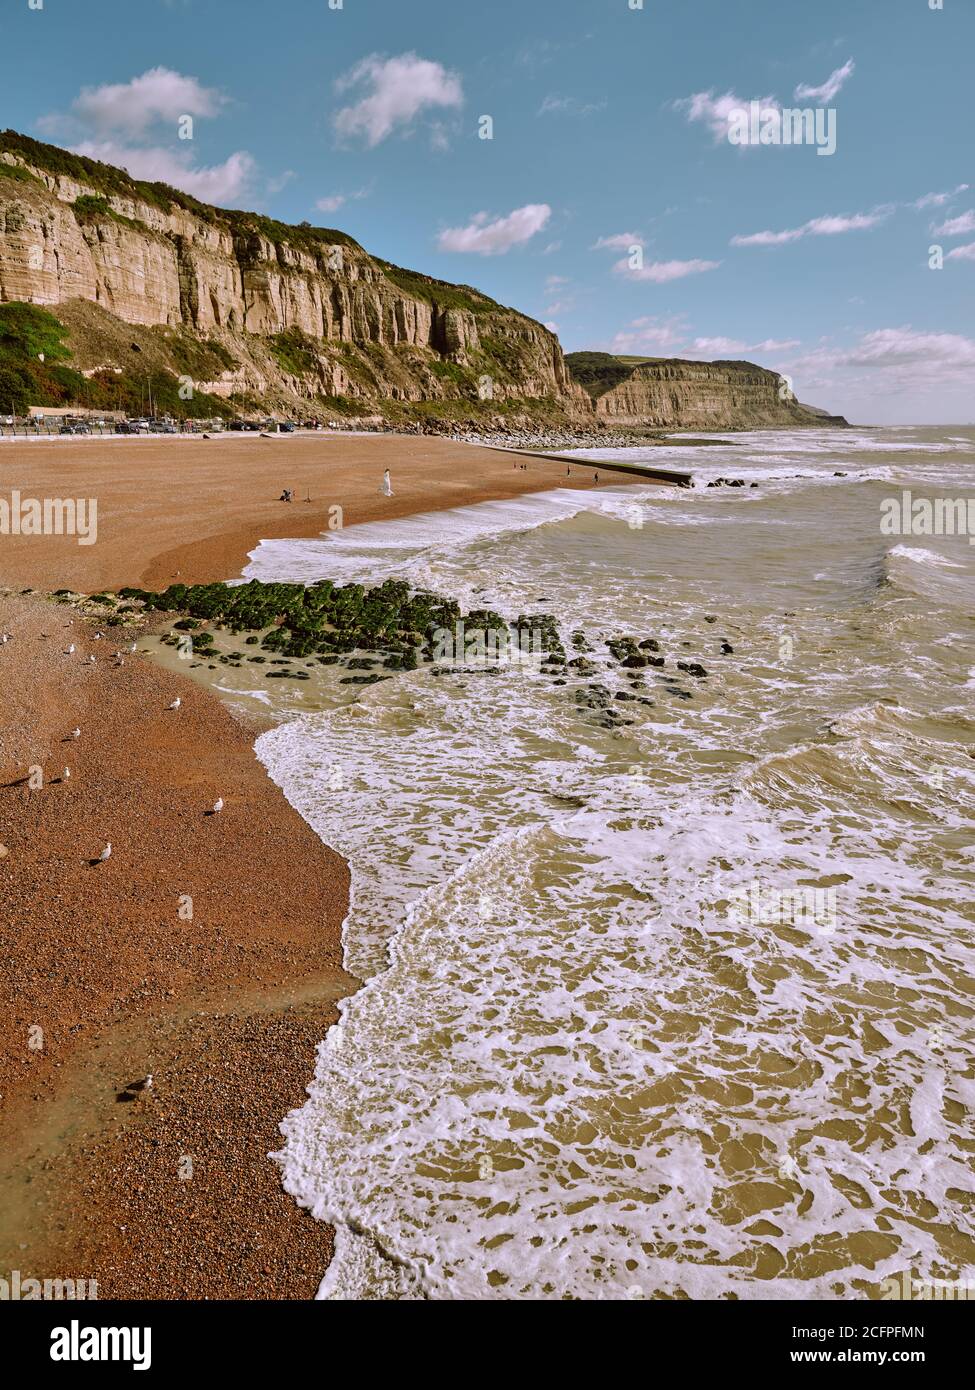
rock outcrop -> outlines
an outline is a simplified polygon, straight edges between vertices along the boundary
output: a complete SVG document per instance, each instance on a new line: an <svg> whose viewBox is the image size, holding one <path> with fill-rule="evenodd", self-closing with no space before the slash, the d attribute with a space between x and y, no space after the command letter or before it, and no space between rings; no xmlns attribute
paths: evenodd
<svg viewBox="0 0 975 1390"><path fill-rule="evenodd" d="M799 403L780 374L745 361L702 362L679 359L621 359L598 353L578 353L566 358L570 368L587 389L597 417L615 425L641 424L671 429L696 429L719 430L836 423L845 424L841 417L826 416Z"/></svg>

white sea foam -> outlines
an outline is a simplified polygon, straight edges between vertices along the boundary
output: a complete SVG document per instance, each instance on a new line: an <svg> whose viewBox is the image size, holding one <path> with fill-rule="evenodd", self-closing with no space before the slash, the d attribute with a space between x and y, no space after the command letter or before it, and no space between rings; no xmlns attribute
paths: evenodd
<svg viewBox="0 0 975 1390"><path fill-rule="evenodd" d="M293 805L352 862L353 895L345 930L346 965L365 981L322 1046L308 1103L286 1119L280 1164L288 1191L337 1228L336 1254L320 1294L335 1298L616 1298L660 1292L706 1297L851 1297L901 1269L965 1275L973 1183L965 1115L973 1100L970 995L975 864L965 834L975 807L974 722L965 712L972 676L928 597L877 583L876 496L861 482L851 490L751 496L638 489L523 507L450 514L313 546L263 545L253 559L263 577L371 579L394 573L516 613L540 603L589 635L600 681L611 694L633 692L604 650L610 634L656 635L668 659L642 683L654 706L613 701L634 722L605 729L573 698L579 679L558 687L536 672L435 677L421 670L369 688L355 704L289 721L261 737L256 750ZM753 883L786 901L803 884L835 893L835 922L814 930L731 911ZM676 671L675 659L703 660L711 675L698 682Z"/></svg>

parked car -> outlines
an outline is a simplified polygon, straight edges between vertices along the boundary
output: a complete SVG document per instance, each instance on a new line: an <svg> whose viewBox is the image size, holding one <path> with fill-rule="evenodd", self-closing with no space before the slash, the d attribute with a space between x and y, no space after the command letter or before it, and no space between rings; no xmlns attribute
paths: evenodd
<svg viewBox="0 0 975 1390"><path fill-rule="evenodd" d="M279 432L288 433L293 433L296 429L296 425L292 422L286 421L284 422L280 422L278 426Z"/></svg>

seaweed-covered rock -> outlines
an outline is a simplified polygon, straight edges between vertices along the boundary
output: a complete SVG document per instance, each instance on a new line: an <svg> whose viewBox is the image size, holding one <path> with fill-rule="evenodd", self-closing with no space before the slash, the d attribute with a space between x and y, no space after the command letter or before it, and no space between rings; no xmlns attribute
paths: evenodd
<svg viewBox="0 0 975 1390"><path fill-rule="evenodd" d="M569 660L567 664L568 669L582 676L595 674L598 669L597 663L585 656L581 656Z"/></svg>

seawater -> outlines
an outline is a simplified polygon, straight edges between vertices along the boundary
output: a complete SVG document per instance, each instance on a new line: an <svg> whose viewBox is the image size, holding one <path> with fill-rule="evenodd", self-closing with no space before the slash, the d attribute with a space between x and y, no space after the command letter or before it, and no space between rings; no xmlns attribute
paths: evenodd
<svg viewBox="0 0 975 1390"><path fill-rule="evenodd" d="M399 674L340 704L302 714L272 689L284 722L260 737L256 751L295 808L351 862L354 890L344 930L346 966L364 982L322 1044L307 1103L285 1119L279 1163L286 1189L337 1232L336 1255L319 1292L325 1298L860 1298L906 1270L923 1279L975 1276L973 945L975 762L975 550L966 537L885 537L879 523L886 496L975 496L975 430L772 431L723 437L709 447L588 452L579 462L648 457L693 470L695 487L681 491L640 484L548 493L355 529L319 540L262 542L247 577L375 583L391 575L506 614L545 611L589 637L599 674L558 685L536 670ZM656 637L668 665L631 676L607 659L606 637ZM654 702L613 701L630 724L606 729L574 697L592 682ZM819 894L831 911L814 919L789 915L796 893ZM706 488L715 476L741 477L758 488ZM676 659L703 663L704 681L676 671ZM746 910L756 900L786 903L780 913Z"/></svg>

